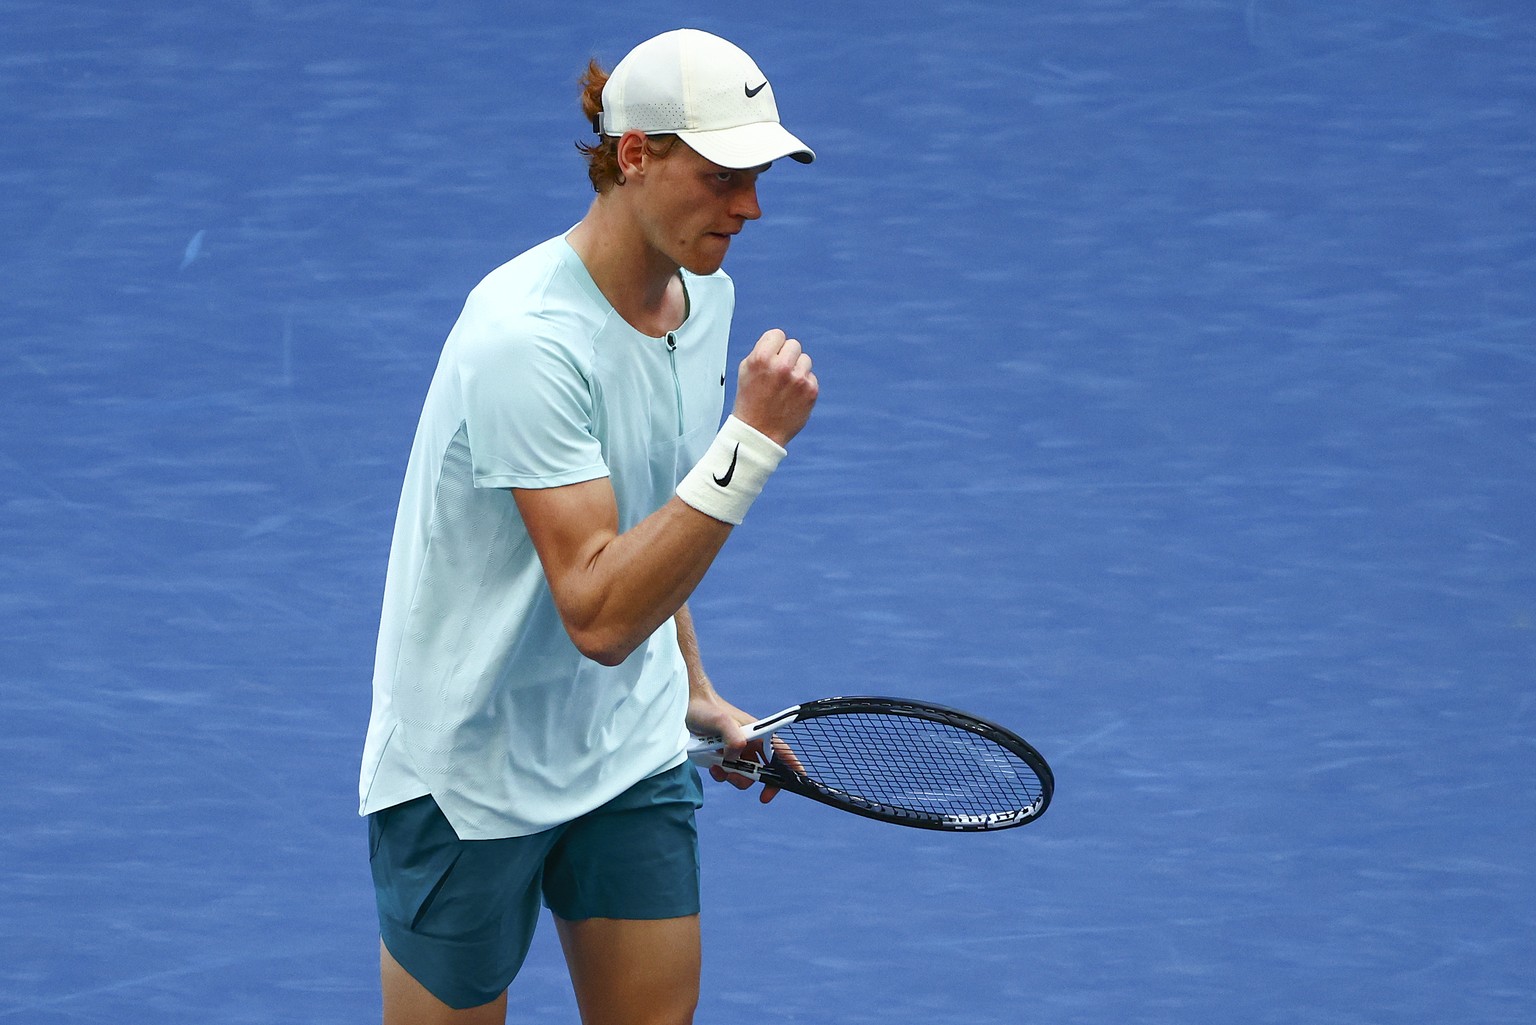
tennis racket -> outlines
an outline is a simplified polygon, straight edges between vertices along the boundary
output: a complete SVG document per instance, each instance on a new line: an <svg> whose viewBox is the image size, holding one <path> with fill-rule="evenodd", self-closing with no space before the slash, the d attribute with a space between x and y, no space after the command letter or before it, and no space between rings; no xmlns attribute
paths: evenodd
<svg viewBox="0 0 1536 1025"><path fill-rule="evenodd" d="M1054 777L1044 758L1022 738L995 723L949 708L919 701L877 697L831 697L792 707L746 726L750 739L765 738L763 761L725 759L721 737L694 738L688 756L697 764L712 765L855 814L900 825L946 831L971 832L999 830L1029 823L1045 812L1053 793Z"/></svg>

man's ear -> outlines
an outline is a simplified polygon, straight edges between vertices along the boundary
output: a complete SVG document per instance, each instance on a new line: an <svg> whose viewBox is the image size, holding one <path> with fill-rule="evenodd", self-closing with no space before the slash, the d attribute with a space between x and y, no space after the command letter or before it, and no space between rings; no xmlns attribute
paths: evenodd
<svg viewBox="0 0 1536 1025"><path fill-rule="evenodd" d="M646 161L649 156L645 134L637 130L629 130L622 135L617 143L616 154L619 170L623 180L643 175Z"/></svg>

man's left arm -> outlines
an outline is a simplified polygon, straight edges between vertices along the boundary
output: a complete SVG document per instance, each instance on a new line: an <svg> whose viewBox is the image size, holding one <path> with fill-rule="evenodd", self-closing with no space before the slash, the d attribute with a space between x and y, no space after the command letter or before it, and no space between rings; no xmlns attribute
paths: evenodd
<svg viewBox="0 0 1536 1025"><path fill-rule="evenodd" d="M678 641L688 673L689 697L687 715L687 725L691 733L700 736L718 735L725 738L727 758L740 758L754 753L759 744L748 745L742 725L755 721L754 717L721 698L714 688L704 669L692 617L685 603L674 616ZM718 766L712 766L710 772L715 781L730 782L739 789L749 789L754 781L744 776L728 773ZM765 804L778 793L778 789L765 786L760 799Z"/></svg>

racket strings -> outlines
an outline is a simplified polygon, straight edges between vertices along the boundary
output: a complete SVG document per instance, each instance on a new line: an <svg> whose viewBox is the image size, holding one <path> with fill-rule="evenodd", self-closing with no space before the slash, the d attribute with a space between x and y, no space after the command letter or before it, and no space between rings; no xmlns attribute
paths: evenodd
<svg viewBox="0 0 1536 1025"><path fill-rule="evenodd" d="M1042 796L1042 782L1032 767L1018 755L982 735L945 723L894 714L852 713L802 720L780 730L775 739L786 742L796 761L789 764L809 778L852 797L892 809L930 816L984 816L1009 813L1032 805Z"/></svg>

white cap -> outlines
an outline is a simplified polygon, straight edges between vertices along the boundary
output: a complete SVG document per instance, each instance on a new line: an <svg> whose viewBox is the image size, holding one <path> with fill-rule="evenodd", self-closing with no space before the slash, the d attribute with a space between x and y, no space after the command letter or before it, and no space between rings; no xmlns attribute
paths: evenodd
<svg viewBox="0 0 1536 1025"><path fill-rule="evenodd" d="M651 134L675 134L706 159L725 167L737 169L757 167L787 156L806 164L814 160L814 152L781 126L772 87L754 62L742 49L719 37L693 28L667 32L639 44L614 68L603 90L600 134L617 137L632 129Z"/></svg>

